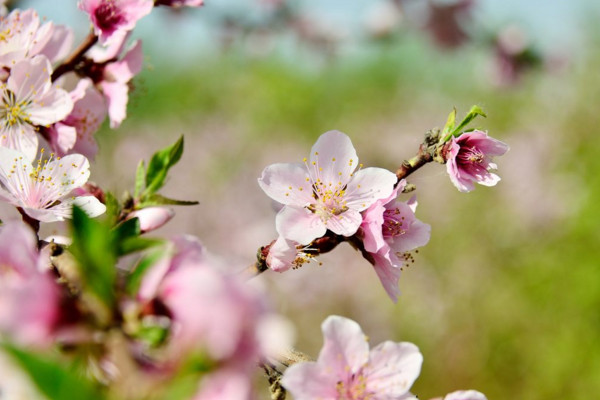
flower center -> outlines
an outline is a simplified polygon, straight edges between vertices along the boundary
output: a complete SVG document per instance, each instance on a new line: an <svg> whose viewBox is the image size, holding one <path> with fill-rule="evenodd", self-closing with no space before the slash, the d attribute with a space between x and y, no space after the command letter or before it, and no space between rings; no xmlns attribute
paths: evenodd
<svg viewBox="0 0 600 400"><path fill-rule="evenodd" d="M393 237L405 234L407 230L405 224L405 217L401 215L399 208L394 208L396 209L388 210L386 209L383 214L384 220L382 227L382 232L384 237Z"/></svg>
<svg viewBox="0 0 600 400"><path fill-rule="evenodd" d="M469 148L462 148L458 156L458 157L462 162L475 163L479 164L484 162L485 158L484 153L479 150L479 149L475 147Z"/></svg>
<svg viewBox="0 0 600 400"><path fill-rule="evenodd" d="M366 383L366 379L363 375L359 373L360 374L353 374L349 382L339 381L336 385L339 400L373 400L373 394L367 391Z"/></svg>
<svg viewBox="0 0 600 400"><path fill-rule="evenodd" d="M12 37L11 30L12 29L8 28L0 32L0 42L7 42L9 38L11 38Z"/></svg>
<svg viewBox="0 0 600 400"><path fill-rule="evenodd" d="M340 214L348 210L345 198L346 193L345 188L340 181L334 186L332 182L327 184L319 179L313 184L313 197L318 201L308 207L310 210L319 215L323 222L327 222L331 218Z"/></svg>
<svg viewBox="0 0 600 400"><path fill-rule="evenodd" d="M17 102L16 96L14 94L11 90L5 89L3 94L2 103L0 106L0 119L6 127L8 127L19 124L30 122L29 115L26 110L28 105L30 104L30 101L25 101Z"/></svg>
<svg viewBox="0 0 600 400"><path fill-rule="evenodd" d="M97 25L103 30L109 30L113 29L118 25L124 22L124 17L120 11L118 7L113 0L107 0L102 2L95 11L94 14L96 18Z"/></svg>

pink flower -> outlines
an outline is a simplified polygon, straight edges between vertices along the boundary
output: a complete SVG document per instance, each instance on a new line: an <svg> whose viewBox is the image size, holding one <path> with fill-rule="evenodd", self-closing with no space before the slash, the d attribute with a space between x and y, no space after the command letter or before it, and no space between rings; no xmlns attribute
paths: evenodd
<svg viewBox="0 0 600 400"><path fill-rule="evenodd" d="M123 51L125 41L125 37L119 46L113 45L108 48L104 54L100 51L92 52L93 56L93 61L96 63L95 68L100 68L100 71L93 71L92 75L97 86L103 94L106 99L111 128L118 128L126 116L130 80L141 71L143 63L142 42L138 40L134 42L126 52L122 59L118 61L110 61Z"/></svg>
<svg viewBox="0 0 600 400"><path fill-rule="evenodd" d="M94 87L90 79L83 79L78 82L76 87L70 94L71 98L74 103L73 109L69 115L63 120L50 127L47 132L50 144L55 153L61 156L70 153L78 153L92 159L96 154L98 150L96 142L93 135L97 131L107 115L106 105L102 96Z"/></svg>
<svg viewBox="0 0 600 400"><path fill-rule="evenodd" d="M285 238L303 244L308 244L315 239L324 235L328 229L337 234L344 236L351 236L357 231L362 221L361 211L366 209L379 199L389 197L398 178L391 172L380 168L366 168L355 171L359 165L356 153L348 136L338 131L329 131L322 135L312 148L309 163L305 158L304 163L274 164L266 167L258 181L267 195L285 205L278 214L276 220L276 227L279 234Z"/></svg>
<svg viewBox="0 0 600 400"><path fill-rule="evenodd" d="M135 211L128 215L128 219L134 218L138 218L140 225L141 233L145 233L160 228L173 218L175 214L174 210L164 207L150 207Z"/></svg>
<svg viewBox="0 0 600 400"><path fill-rule="evenodd" d="M32 218L42 222L60 221L71 217L73 204L81 207L89 216L93 217L104 213L106 207L93 196L83 196L75 197L73 191L86 183L90 174L88 160L82 155L68 155L61 159L39 160L34 168L22 153L8 148L0 147L0 198L20 208Z"/></svg>
<svg viewBox="0 0 600 400"><path fill-rule="evenodd" d="M266 308L261 298L251 287L216 268L198 241L194 238L188 236L176 239L170 253L150 269L144 277L138 296L141 301L145 302L157 300L165 306L171 318L171 332L170 349L175 358L179 358L183 355L202 351L212 359L224 364L231 360L234 365L252 367L262 352L263 346L257 333L262 321L267 321Z"/></svg>
<svg viewBox="0 0 600 400"><path fill-rule="evenodd" d="M509 146L499 140L489 137L486 132L476 130L464 133L457 138L453 137L445 146L444 153L444 157L446 160L447 171L453 184L462 192L468 192L474 189L474 182L487 186L494 186L501 178L488 170L493 169L497 169L497 165L491 162L491 156L500 156L504 154L509 150Z"/></svg>
<svg viewBox="0 0 600 400"><path fill-rule="evenodd" d="M305 362L294 364L286 370L281 381L284 387L298 400L334 399L341 400L355 400L370 399L374 400L405 399L410 396L409 389L419 375L423 358L417 347L411 343L404 342L398 343L387 341L380 344L370 351L366 337L357 323L349 319L338 316L330 316L321 324L325 342L316 362Z"/></svg>
<svg viewBox="0 0 600 400"><path fill-rule="evenodd" d="M152 0L81 0L78 4L79 9L89 14L95 33L99 38L100 42L104 44L112 40L117 40L123 37L126 33L134 28L138 20L150 13L154 5Z"/></svg>
<svg viewBox="0 0 600 400"><path fill-rule="evenodd" d="M293 267L299 267L306 263L310 262L314 258L314 254L310 254L304 251L303 250L304 246L297 242L280 237L270 246L266 261L267 265L274 271L279 272L283 272Z"/></svg>
<svg viewBox="0 0 600 400"><path fill-rule="evenodd" d="M38 142L36 131L38 126L47 126L63 119L70 113L73 107L73 103L66 91L53 87L50 79L51 67L48 59L44 56L37 56L31 59L27 59L17 62L12 69L6 84L0 84L0 92L3 96L0 100L0 146L9 147L25 154L29 160L33 160L37 152Z"/></svg>
<svg viewBox="0 0 600 400"><path fill-rule="evenodd" d="M39 255L37 249L37 239L29 227L18 221L7 221L0 229L0 296L0 332L21 343L42 346L50 344L59 319L60 311L60 292L49 271L43 270L43 260Z"/></svg>
<svg viewBox="0 0 600 400"><path fill-rule="evenodd" d="M396 302L399 294L398 284L401 268L411 256L408 252L429 243L431 226L416 219L415 214L417 204L415 196L407 202L396 201L397 193L403 189L406 183L403 179L388 198L378 200L368 209L363 212L363 221L361 225L360 236L362 237L365 250L370 253L375 270L390 298Z"/></svg>

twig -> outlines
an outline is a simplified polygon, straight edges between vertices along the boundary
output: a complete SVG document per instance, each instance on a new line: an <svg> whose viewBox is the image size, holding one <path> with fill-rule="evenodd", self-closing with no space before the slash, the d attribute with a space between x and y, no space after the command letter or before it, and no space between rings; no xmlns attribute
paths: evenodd
<svg viewBox="0 0 600 400"><path fill-rule="evenodd" d="M61 64L54 70L51 77L52 81L56 81L62 75L75 69L76 65L80 62L84 54L98 41L98 37L91 31L85 39L75 51Z"/></svg>

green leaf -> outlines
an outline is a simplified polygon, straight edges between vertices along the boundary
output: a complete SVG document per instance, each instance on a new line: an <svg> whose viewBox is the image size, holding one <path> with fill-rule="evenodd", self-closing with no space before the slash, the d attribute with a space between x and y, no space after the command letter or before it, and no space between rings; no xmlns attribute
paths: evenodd
<svg viewBox="0 0 600 400"><path fill-rule="evenodd" d="M144 198L144 199L138 206L139 209L147 207L155 206L168 205L181 205L186 206L199 204L199 201L193 201L179 200L168 198L157 193L151 195Z"/></svg>
<svg viewBox="0 0 600 400"><path fill-rule="evenodd" d="M457 112L455 107L452 112L448 115L447 121L443 129L442 134L443 135L445 135L450 132L454 127L456 118L456 114Z"/></svg>
<svg viewBox="0 0 600 400"><path fill-rule="evenodd" d="M161 245L165 243L165 241L160 239L150 238L135 237L131 237L126 239L119 242L118 249L118 254L121 256L148 249L149 248Z"/></svg>
<svg viewBox="0 0 600 400"><path fill-rule="evenodd" d="M461 135L465 130L468 124L472 121L478 116L487 117L483 110L479 106L473 105L468 113L460 123L450 131L446 135L443 140L443 143L447 142L452 136L457 137Z"/></svg>
<svg viewBox="0 0 600 400"><path fill-rule="evenodd" d="M136 174L134 197L137 199L144 187L146 178L145 179L146 171L145 164L144 160L141 160L137 167Z"/></svg>
<svg viewBox="0 0 600 400"><path fill-rule="evenodd" d="M152 157L150 161L146 172L145 183L146 188L141 197L143 198L154 193L163 186L169 169L179 161L183 152L184 144L183 136L181 136L176 143L166 148L155 153Z"/></svg>
<svg viewBox="0 0 600 400"><path fill-rule="evenodd" d="M161 258L165 257L167 251L163 248L159 249L156 249L148 253L143 256L129 276L127 282L127 292L133 296L136 295L144 275L147 271L151 267L157 263Z"/></svg>
<svg viewBox="0 0 600 400"><path fill-rule="evenodd" d="M118 200L111 192L105 192L106 215L109 221L110 225L114 225L116 222L121 211L121 207Z"/></svg>
<svg viewBox="0 0 600 400"><path fill-rule="evenodd" d="M90 400L103 400L107 398L102 392L100 387L89 381L79 374L67 369L60 363L46 358L34 353L22 350L10 345L4 344L3 349L14 358L17 363L26 371L41 393L51 400L71 400L75 398Z"/></svg>
<svg viewBox="0 0 600 400"><path fill-rule="evenodd" d="M106 225L89 217L79 207L74 206L71 226L73 242L69 249L78 262L84 284L106 305L110 307L114 300L113 286L116 276L116 248L111 229Z"/></svg>
<svg viewBox="0 0 600 400"><path fill-rule="evenodd" d="M115 228L113 229L113 233L117 242L124 240L128 238L139 236L141 232L140 225L138 218L131 218L121 223Z"/></svg>

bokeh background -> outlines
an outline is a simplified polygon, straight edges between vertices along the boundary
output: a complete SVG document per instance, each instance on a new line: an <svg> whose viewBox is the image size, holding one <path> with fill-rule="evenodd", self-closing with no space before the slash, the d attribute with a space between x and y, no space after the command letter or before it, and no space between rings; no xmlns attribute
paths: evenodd
<svg viewBox="0 0 600 400"><path fill-rule="evenodd" d="M413 392L424 399L467 388L481 390L491 399L591 399L600 391L600 111L599 3L592 1L473 1L447 2L363 0L265 1L208 0L200 10L158 10L142 21L134 36L143 38L147 55L143 73L134 81L128 118L118 131L105 127L97 134L101 149L91 173L95 182L118 193L132 189L136 163L185 134L186 150L163 193L169 197L200 200L199 207L179 208L173 221L156 234L190 233L199 236L209 249L236 269L252 263L257 249L275 239L274 206L255 181L268 163L301 161L320 134L335 128L349 134L364 165L394 169L415 153L425 131L442 125L454 106L462 116L474 103L484 108L489 117L476 123L511 146L509 154L497 160L502 181L494 188L479 187L470 194L459 193L450 182L442 165L427 165L408 179L417 186L418 218L432 225L431 240L401 277L402 295L397 305L389 301L371 266L346 244L303 268L281 274L266 272L252 283L265 286L275 309L286 315L297 326L297 347L316 357L322 342L320 323L330 314L346 315L360 323L374 345L384 340L410 341L418 345L426 360ZM81 38L88 28L85 15L77 10L73 0L53 1L20 1L21 9L32 5L51 20L76 26Z"/></svg>

